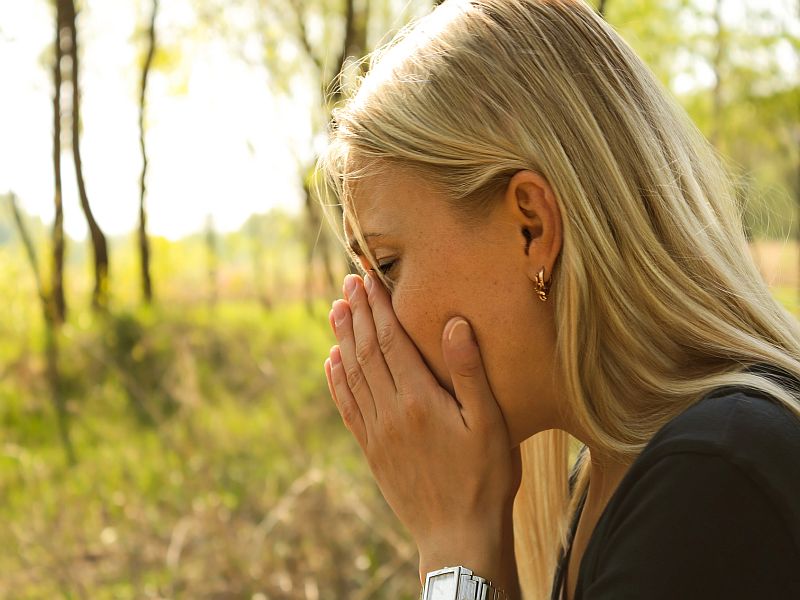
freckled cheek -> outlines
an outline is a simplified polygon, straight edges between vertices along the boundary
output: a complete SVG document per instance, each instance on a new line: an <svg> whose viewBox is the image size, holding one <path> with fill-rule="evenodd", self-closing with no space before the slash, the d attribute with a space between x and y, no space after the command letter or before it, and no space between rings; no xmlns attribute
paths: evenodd
<svg viewBox="0 0 800 600"><path fill-rule="evenodd" d="M429 294L415 293L411 293L400 290L396 290L393 294L392 299L392 303L394 311L399 321L407 333L418 346L428 338L431 330L430 315L428 308L428 303L424 300Z"/></svg>
<svg viewBox="0 0 800 600"><path fill-rule="evenodd" d="M445 311L441 303L430 301L438 296L435 291L428 288L422 288L424 292L413 293L396 290L392 298L393 307L399 321L408 335L420 352L426 364L441 385L447 388L450 384L442 352L441 343L442 332L446 321Z"/></svg>

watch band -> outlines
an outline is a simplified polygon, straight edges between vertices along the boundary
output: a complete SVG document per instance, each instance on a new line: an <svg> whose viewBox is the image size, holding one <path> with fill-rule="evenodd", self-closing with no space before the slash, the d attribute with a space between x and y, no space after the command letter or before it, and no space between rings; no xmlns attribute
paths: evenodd
<svg viewBox="0 0 800 600"><path fill-rule="evenodd" d="M504 591L497 588L489 581L482 577L476 575L469 569L463 566L449 567L427 573L425 586L420 595L420 600L432 600L427 595L432 581L439 577L455 576L456 585L454 592L453 600L509 600L508 596Z"/></svg>

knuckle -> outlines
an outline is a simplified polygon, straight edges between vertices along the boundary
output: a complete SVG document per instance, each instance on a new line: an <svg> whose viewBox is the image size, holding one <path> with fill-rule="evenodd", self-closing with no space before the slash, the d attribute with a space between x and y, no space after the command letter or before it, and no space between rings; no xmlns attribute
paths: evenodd
<svg viewBox="0 0 800 600"><path fill-rule="evenodd" d="M370 340L362 340L356 344L356 359L360 366L365 366L371 362L375 354L376 349L374 343Z"/></svg>
<svg viewBox="0 0 800 600"><path fill-rule="evenodd" d="M348 386L353 392L359 390L363 382L363 377L360 368L356 365L354 366L350 366L346 368L345 373L346 378Z"/></svg>
<svg viewBox="0 0 800 600"><path fill-rule="evenodd" d="M481 374L481 364L475 361L463 361L457 365L454 370L457 375L466 378L474 378Z"/></svg>
<svg viewBox="0 0 800 600"><path fill-rule="evenodd" d="M377 337L380 348L385 353L389 352L393 348L396 336L394 329L389 323L381 323L377 329Z"/></svg>
<svg viewBox="0 0 800 600"><path fill-rule="evenodd" d="M348 428L352 429L353 425L356 423L359 412L357 406L354 406L354 402L348 401L342 404L340 411L343 421Z"/></svg>

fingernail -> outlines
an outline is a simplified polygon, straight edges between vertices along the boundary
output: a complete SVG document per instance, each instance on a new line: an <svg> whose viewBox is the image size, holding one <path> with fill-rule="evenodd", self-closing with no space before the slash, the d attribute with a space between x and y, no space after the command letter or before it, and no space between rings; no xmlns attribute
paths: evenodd
<svg viewBox="0 0 800 600"><path fill-rule="evenodd" d="M331 365L337 365L341 363L341 356L340 351L338 346L333 346L330 352Z"/></svg>
<svg viewBox="0 0 800 600"><path fill-rule="evenodd" d="M345 279L345 288L346 294L349 300L351 298L355 290L356 286L355 275L348 275Z"/></svg>
<svg viewBox="0 0 800 600"><path fill-rule="evenodd" d="M334 304L332 309L335 326L338 327L344 322L346 316L346 312L342 303L340 302Z"/></svg>
<svg viewBox="0 0 800 600"><path fill-rule="evenodd" d="M372 291L373 284L373 280L371 274L367 273L364 278L364 282L365 288L368 294Z"/></svg>
<svg viewBox="0 0 800 600"><path fill-rule="evenodd" d="M468 323L464 320L460 318L451 328L448 337L448 342L456 344L460 344L468 342L472 340L471 329Z"/></svg>

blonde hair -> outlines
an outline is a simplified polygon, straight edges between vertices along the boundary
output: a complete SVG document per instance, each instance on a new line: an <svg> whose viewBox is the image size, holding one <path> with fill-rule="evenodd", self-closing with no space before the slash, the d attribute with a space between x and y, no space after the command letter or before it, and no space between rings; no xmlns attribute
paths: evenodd
<svg viewBox="0 0 800 600"><path fill-rule="evenodd" d="M347 104L335 110L330 143L319 163L327 188L339 196L354 234L373 269L377 267L359 228L351 197L358 178L388 164L418 173L446 193L457 213L478 226L494 193L519 169L541 173L552 185L562 213L564 244L552 272L551 299L556 316L558 361L566 390L565 404L602 453L630 463L663 425L717 387L737 385L765 392L800 417L798 392L763 374L742 372L747 366L764 361L800 378L800 325L771 295L751 257L742 226L742 211L719 156L625 41L582 0L447 0L429 15L412 24L372 55L369 70ZM548 598L559 550L569 519L587 483L589 460L582 460L571 502L567 484L569 435L550 429L523 442L524 481L515 503L515 539L522 590L526 599Z"/></svg>

